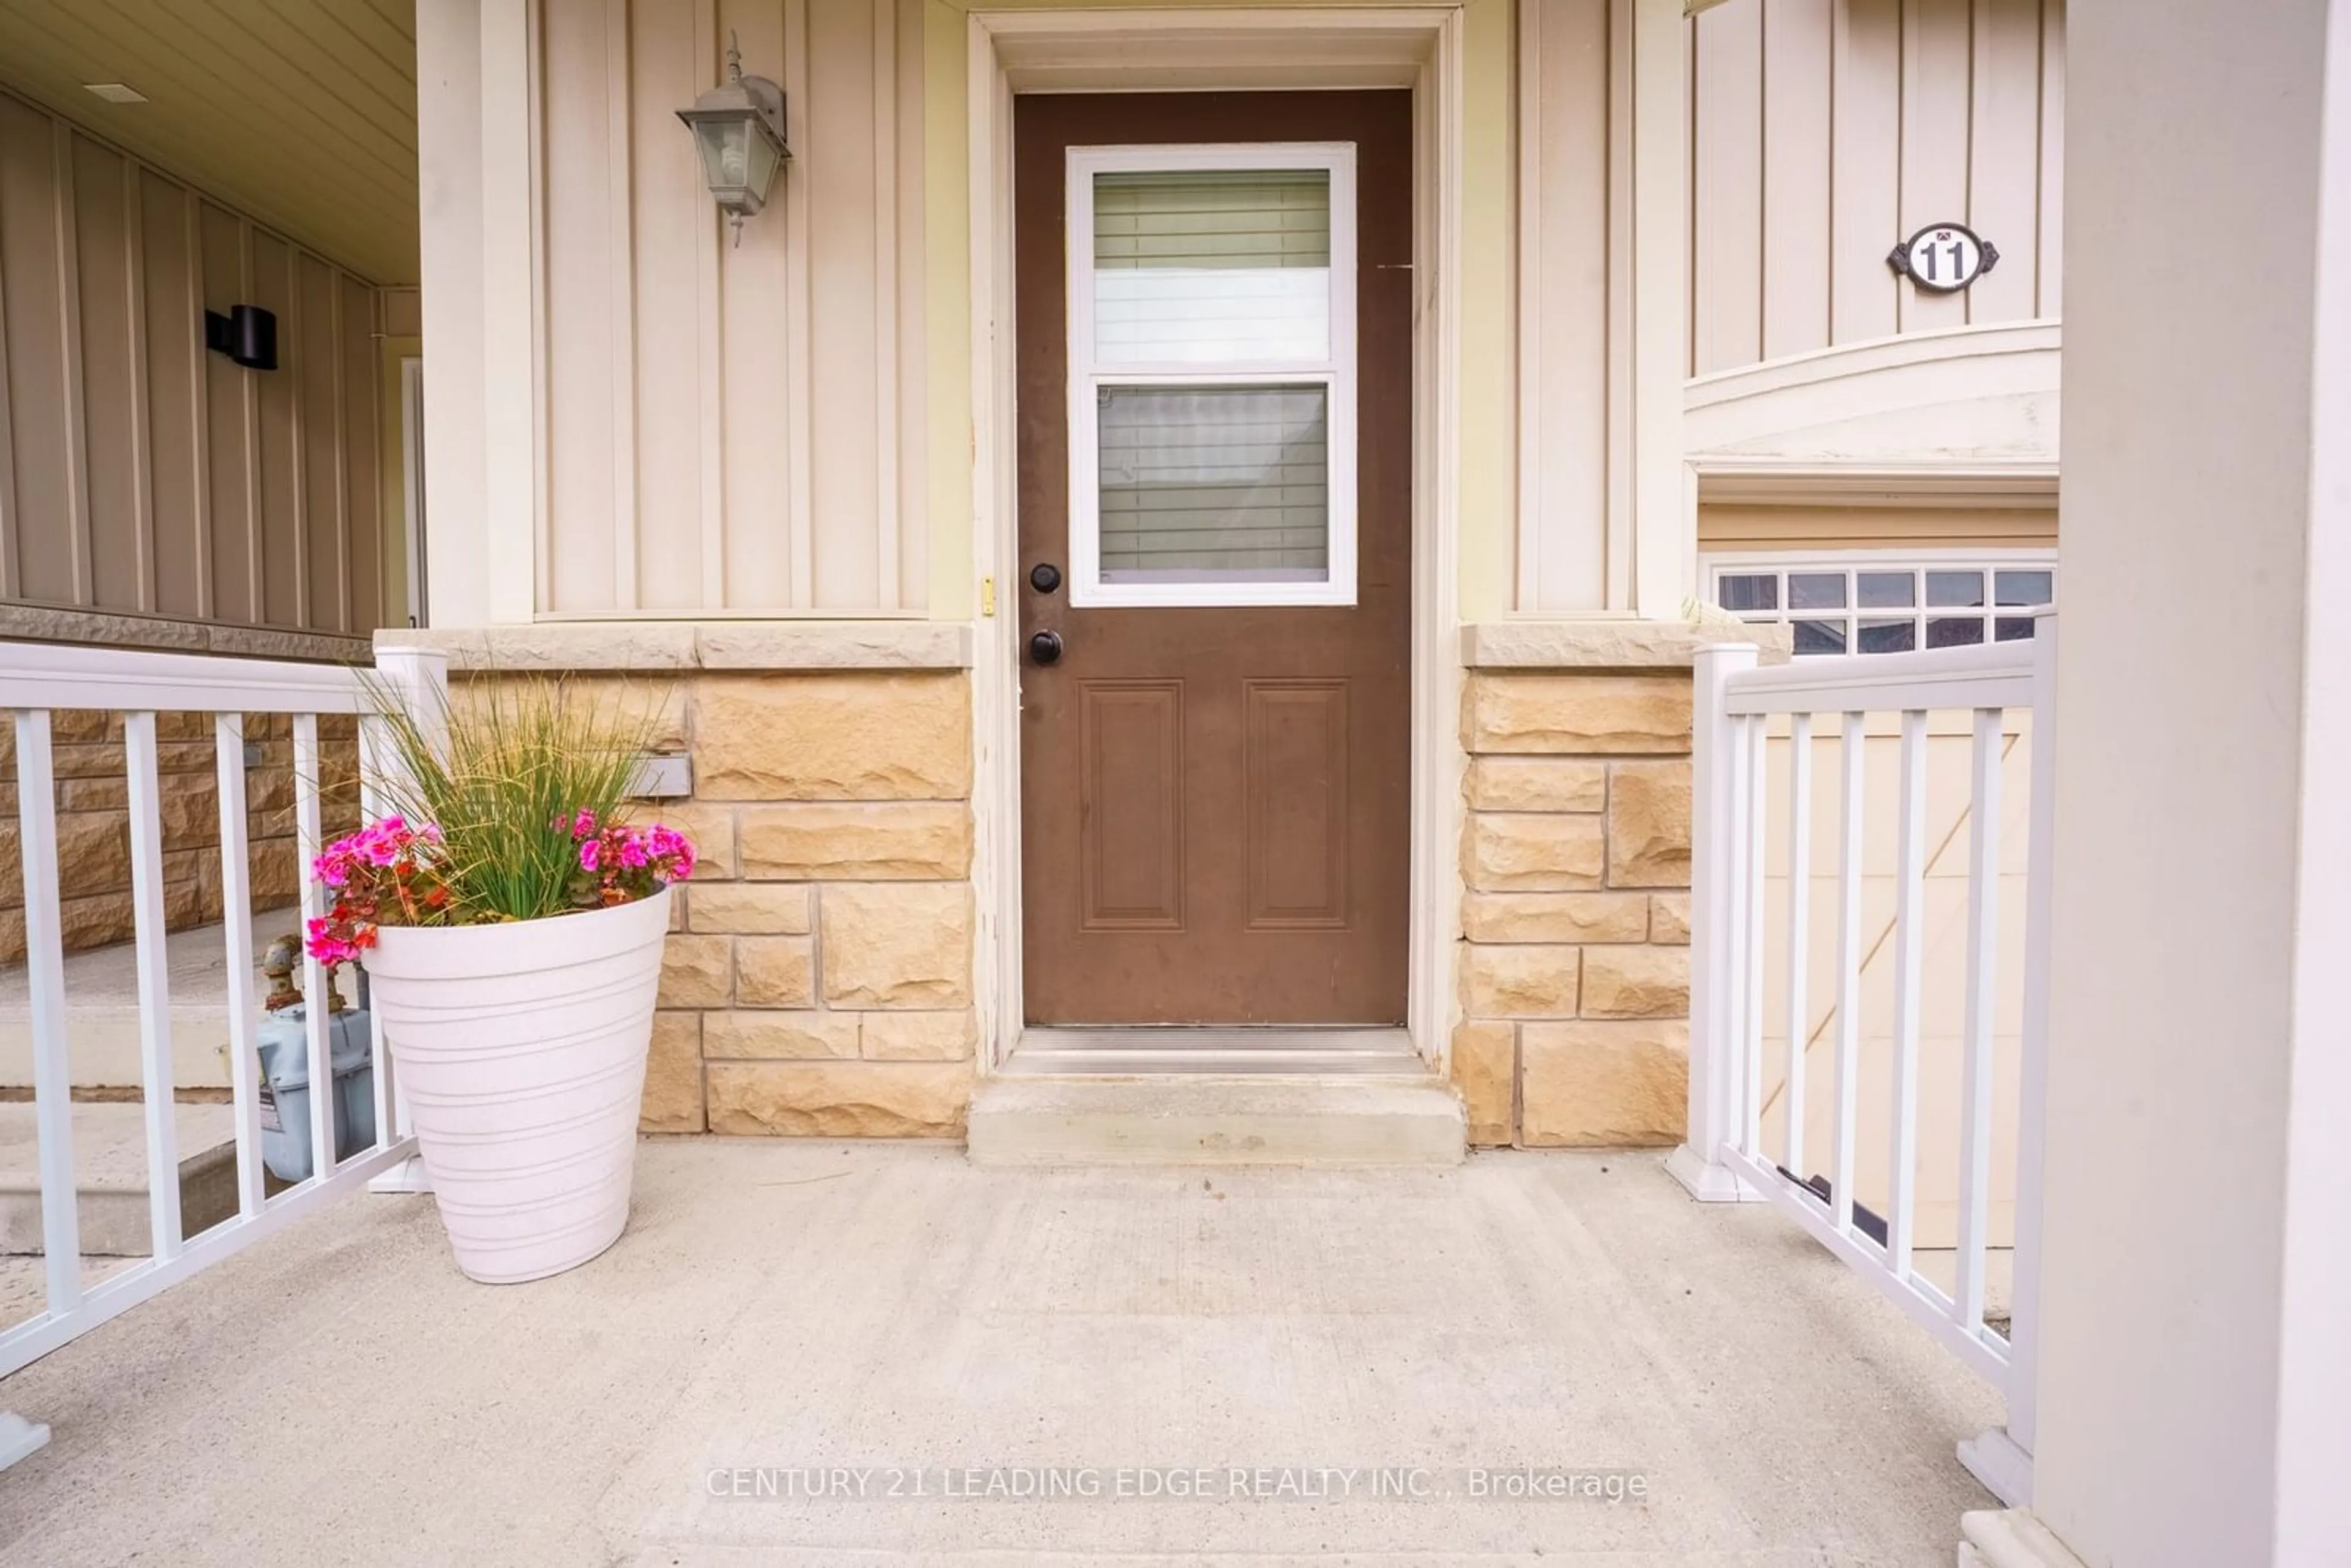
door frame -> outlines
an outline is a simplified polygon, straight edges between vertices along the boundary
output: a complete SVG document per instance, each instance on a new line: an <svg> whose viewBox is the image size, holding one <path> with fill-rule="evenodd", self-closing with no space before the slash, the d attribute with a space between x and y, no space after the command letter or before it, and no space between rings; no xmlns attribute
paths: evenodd
<svg viewBox="0 0 2351 1568"><path fill-rule="evenodd" d="M974 567L981 605L974 656L976 980L982 1073L998 1066L1024 1027L1018 632L1011 570L1017 563L1014 267L1011 193L1013 97L1023 92L1403 87L1414 89L1415 267L1419 308L1414 333L1410 919L1407 1026L1418 1054L1442 1071L1455 1010L1451 973L1459 908L1460 755L1455 737L1461 685L1457 576L1460 204L1464 9L1458 5L1230 10L973 10L967 31Z"/></svg>

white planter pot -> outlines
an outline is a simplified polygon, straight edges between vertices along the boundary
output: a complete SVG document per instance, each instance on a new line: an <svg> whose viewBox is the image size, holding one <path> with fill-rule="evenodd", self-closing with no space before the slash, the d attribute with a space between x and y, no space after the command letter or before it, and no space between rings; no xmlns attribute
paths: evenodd
<svg viewBox="0 0 2351 1568"><path fill-rule="evenodd" d="M671 895L665 888L653 898L612 908L517 924L447 928L383 927L365 961L372 1000L458 1266L470 1279L487 1283L518 1282L555 1274L594 1259L616 1240L627 1221L639 1111Z"/></svg>

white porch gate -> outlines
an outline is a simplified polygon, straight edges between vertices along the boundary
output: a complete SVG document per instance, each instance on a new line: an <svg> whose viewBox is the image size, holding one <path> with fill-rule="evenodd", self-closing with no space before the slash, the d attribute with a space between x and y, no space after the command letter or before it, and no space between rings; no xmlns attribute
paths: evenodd
<svg viewBox="0 0 2351 1568"><path fill-rule="evenodd" d="M2008 1424L1960 1446L1961 1461L2011 1507L2029 1502L2033 1437L2043 1085L2046 1037L2056 614L2042 611L2032 640L1903 653L1815 658L1760 669L1754 646L1728 643L1700 652L1696 667L1692 1018L1687 1134L1668 1167L1702 1201L1771 1200L2004 1392ZM1956 1007L1956 1139L1947 1145L1919 1135L1928 919L1928 760L1930 715L1969 716L1963 975ZM2029 839L2024 858L2022 1025L2011 1076L1998 1061L2003 742L2012 713L2030 721ZM1831 1007L1820 1017L1808 1000L1817 983L1813 914L1815 720L1826 714L1838 723ZM1895 857L1888 941L1865 944L1864 861L1870 812L1865 747L1875 729L1898 734L1898 778L1890 804ZM1995 1122L2012 1113L2013 1277L2006 1333L1986 1312L1993 1260ZM1957 1221L1948 1285L1921 1273L1918 1192L1928 1176L1956 1191ZM1865 967L1890 948L1890 997L1865 996ZM1883 1060L1865 1060L1864 1016L1887 1013ZM1864 1078L1887 1097L1867 1110L1881 1133L1864 1146ZM1785 847L1783 904L1768 899L1774 844ZM1815 1045L1829 1065L1823 1093L1806 1082ZM1857 1199L1865 1179L1881 1183L1883 1215ZM1773 839L1774 771L1785 800ZM1828 1135L1807 1148L1807 1122L1824 1124ZM1995 1107L2003 1081L2013 1098Z"/></svg>
<svg viewBox="0 0 2351 1568"><path fill-rule="evenodd" d="M47 1308L15 1326L0 1325L0 1378L410 1159L414 1150L379 1030L372 1043L376 1144L336 1162L326 976L316 959L304 959L308 1075L313 1088L312 1176L272 1196L265 1188L251 906L246 778L246 720L285 715L291 722L298 886L305 918L324 912L308 868L322 839L320 716L354 716L358 722L361 816L381 815L381 777L390 757L362 672L334 666L31 643L0 643L0 708L13 712ZM50 716L59 710L122 715L152 1253L86 1289L82 1277L71 1123L71 1031L65 982L57 833ZM174 1112L174 1079L163 875L158 714L208 715L215 758L238 1209L194 1239L183 1234ZM446 662L440 653L384 652L375 673L423 716L436 716ZM47 1429L0 1410L0 1469L42 1446Z"/></svg>

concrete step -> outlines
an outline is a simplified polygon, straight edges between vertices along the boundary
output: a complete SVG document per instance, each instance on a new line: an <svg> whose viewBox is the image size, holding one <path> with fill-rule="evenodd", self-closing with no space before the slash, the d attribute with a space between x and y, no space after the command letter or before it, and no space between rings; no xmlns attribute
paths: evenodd
<svg viewBox="0 0 2351 1568"><path fill-rule="evenodd" d="M81 1250L88 1257L148 1256L152 1246L144 1106L137 1102L76 1103L71 1109L71 1138ZM183 1235L193 1236L236 1210L234 1107L225 1103L182 1103L174 1106ZM0 1255L39 1254L43 1249L43 1222L35 1105L22 1101L0 1103Z"/></svg>
<svg viewBox="0 0 2351 1568"><path fill-rule="evenodd" d="M1466 1148L1465 1109L1450 1084L1423 1071L1388 1075L1345 1074L1283 1076L1227 1073L1034 1076L994 1075L980 1082L971 1104L967 1146L973 1164L993 1166L1142 1165L1349 1166L1446 1166L1460 1163Z"/></svg>
<svg viewBox="0 0 2351 1568"><path fill-rule="evenodd" d="M1425 1069L1404 1029L1176 1027L1030 1028L1025 1030L1001 1071L1011 1075L1120 1075L1156 1073L1314 1076L1421 1074Z"/></svg>

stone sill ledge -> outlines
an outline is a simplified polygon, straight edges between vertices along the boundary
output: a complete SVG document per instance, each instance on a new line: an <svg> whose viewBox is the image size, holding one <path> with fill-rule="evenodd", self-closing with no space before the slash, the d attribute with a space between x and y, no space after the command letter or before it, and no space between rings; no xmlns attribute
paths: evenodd
<svg viewBox="0 0 2351 1568"><path fill-rule="evenodd" d="M1726 643L1749 642L1760 646L1761 664L1785 663L1792 655L1792 631L1784 625L1719 625L1625 619L1520 620L1471 623L1461 627L1462 663L1470 669L1561 669L1620 670L1691 667L1699 648Z"/></svg>
<svg viewBox="0 0 2351 1568"><path fill-rule="evenodd" d="M895 621L650 622L559 622L466 629L390 629L377 633L376 649L420 649L445 653L455 670L667 672L719 671L752 672L963 669L972 664L972 632L967 622Z"/></svg>
<svg viewBox="0 0 2351 1568"><path fill-rule="evenodd" d="M11 603L0 605L0 638L180 653L337 664L365 663L371 654L367 637L288 629L183 621L140 615Z"/></svg>

